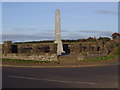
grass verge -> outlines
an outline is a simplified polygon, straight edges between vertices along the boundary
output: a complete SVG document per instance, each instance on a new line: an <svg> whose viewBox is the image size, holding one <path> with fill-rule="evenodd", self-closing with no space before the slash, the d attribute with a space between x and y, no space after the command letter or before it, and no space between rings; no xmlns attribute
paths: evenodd
<svg viewBox="0 0 120 90"><path fill-rule="evenodd" d="M109 56L104 56L93 58L81 60L82 62L95 61L100 61L111 60L118 57L117 55L107 55Z"/></svg>
<svg viewBox="0 0 120 90"><path fill-rule="evenodd" d="M0 61L6 62L10 62L21 63L59 63L56 61L40 61L32 60L28 60L16 59L8 59L2 58L4 59L0 59Z"/></svg>

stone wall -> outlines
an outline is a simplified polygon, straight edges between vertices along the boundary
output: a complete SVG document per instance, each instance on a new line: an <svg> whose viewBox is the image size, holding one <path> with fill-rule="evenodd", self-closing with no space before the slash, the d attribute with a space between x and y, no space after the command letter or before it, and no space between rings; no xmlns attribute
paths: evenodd
<svg viewBox="0 0 120 90"><path fill-rule="evenodd" d="M12 43L12 41L4 41L4 44L2 48L3 49L3 53L7 54L8 53L12 53L11 47Z"/></svg>
<svg viewBox="0 0 120 90"><path fill-rule="evenodd" d="M37 45L37 43L31 44L14 44L10 41L5 41L3 45L1 46L2 50L2 58L7 58L18 59L35 60L57 60L57 56L56 53L57 49L57 45L53 43L44 44L42 43L43 44L38 43ZM86 58L95 57L97 57L101 55L102 56L103 54L103 56L108 54L112 52L115 47L118 46L118 40L105 41L107 42L100 40L102 41L98 40L100 41L92 42L83 42L68 44L64 44L63 42L63 48L67 55L68 54L75 54L77 56L78 60Z"/></svg>
<svg viewBox="0 0 120 90"><path fill-rule="evenodd" d="M40 54L36 55L36 54L31 55L25 54L19 54L13 53L15 54L12 53L8 53L10 54L4 55L3 53L2 58L11 59L17 59L30 60L44 61L57 61L58 59L57 60L57 55L55 54L47 54L49 53L44 54Z"/></svg>
<svg viewBox="0 0 120 90"><path fill-rule="evenodd" d="M104 52L104 48L105 48L102 42L92 42L94 43L88 42L90 43L79 43L71 44L69 45L70 53L81 53L85 54L85 53L89 54L93 54L96 53L94 54L98 53L99 54Z"/></svg>
<svg viewBox="0 0 120 90"><path fill-rule="evenodd" d="M32 60L40 60L45 61L43 60L47 61L45 60L51 61L55 61L59 59L57 59L56 50L56 45L51 43L49 44L12 44L12 42L10 41L5 41L3 45L2 46L2 52L3 50L2 55L0 58L4 58L17 59Z"/></svg>
<svg viewBox="0 0 120 90"><path fill-rule="evenodd" d="M7 42L7 40L5 44L4 42L3 49L3 54L14 53L25 53L32 54L36 54L40 53L38 54L43 53L56 53L56 45L51 43L52 44L15 44L9 43L11 41L8 41L8 44Z"/></svg>

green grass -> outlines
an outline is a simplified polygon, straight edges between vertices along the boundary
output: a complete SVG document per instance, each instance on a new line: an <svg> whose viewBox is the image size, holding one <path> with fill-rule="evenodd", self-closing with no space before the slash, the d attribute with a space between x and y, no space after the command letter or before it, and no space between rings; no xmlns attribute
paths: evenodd
<svg viewBox="0 0 120 90"><path fill-rule="evenodd" d="M103 56L94 58L86 59L82 60L82 62L93 61L100 61L111 60L118 57L116 56L118 55L110 55L106 56Z"/></svg>
<svg viewBox="0 0 120 90"><path fill-rule="evenodd" d="M57 63L57 61L40 61L32 60L28 60L16 59L0 59L0 61L6 62L10 62L23 63Z"/></svg>
<svg viewBox="0 0 120 90"><path fill-rule="evenodd" d="M81 60L82 62L93 61L100 61L111 60L115 58L119 58L118 57L120 54L120 46L117 48L116 49L111 55L104 56L93 58Z"/></svg>

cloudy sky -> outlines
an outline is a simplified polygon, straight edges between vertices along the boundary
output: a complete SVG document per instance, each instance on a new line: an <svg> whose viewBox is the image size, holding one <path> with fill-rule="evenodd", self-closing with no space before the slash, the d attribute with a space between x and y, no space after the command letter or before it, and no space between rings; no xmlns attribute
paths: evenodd
<svg viewBox="0 0 120 90"><path fill-rule="evenodd" d="M75 39L93 37L108 36L110 37L112 33L117 32L118 32L118 3L116 2L15 2L3 2L2 5L2 41L11 40L14 42L19 41L24 41L43 40L54 40L55 32L55 11L56 9L60 9L61 19L61 33L62 39Z"/></svg>

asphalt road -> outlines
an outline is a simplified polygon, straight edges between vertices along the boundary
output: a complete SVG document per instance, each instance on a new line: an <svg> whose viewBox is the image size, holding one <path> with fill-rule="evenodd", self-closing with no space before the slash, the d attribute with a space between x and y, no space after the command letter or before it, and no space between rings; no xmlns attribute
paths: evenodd
<svg viewBox="0 0 120 90"><path fill-rule="evenodd" d="M111 65L113 66L108 66L90 67L86 67L68 68L25 68L7 67L3 67L2 80L2 87L5 88L118 88L118 67L115 65Z"/></svg>

